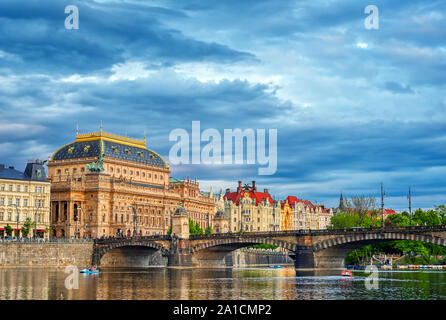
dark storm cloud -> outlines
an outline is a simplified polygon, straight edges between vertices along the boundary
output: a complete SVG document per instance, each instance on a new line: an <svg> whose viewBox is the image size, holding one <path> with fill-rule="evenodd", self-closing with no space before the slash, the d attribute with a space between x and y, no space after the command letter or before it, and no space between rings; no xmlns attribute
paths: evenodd
<svg viewBox="0 0 446 320"><path fill-rule="evenodd" d="M45 158L63 144L73 141L77 122L82 132L97 131L102 119L105 131L141 138L147 133L149 146L167 158L172 143L167 139L172 129L183 128L191 133L191 121L200 120L202 130L215 127L222 135L224 129L245 128L278 129L278 170L274 176L258 176L258 166L202 165L172 166L172 175L181 178L191 176L207 181L235 182L257 180L260 189L267 188L276 196L282 198L291 194L335 206L340 190L350 195L377 192L380 182L384 181L389 197L404 197L408 185L412 184L418 195L426 198L418 206L430 207L446 194L445 177L446 140L444 87L446 83L445 19L446 5L443 1L377 2L380 12L380 30L365 30L364 23L366 1L201 1L73 1L2 0L0 4L0 160L23 168L25 161L34 157ZM80 12L80 30L66 30L64 7L70 4L78 5ZM176 71L185 64L190 64L185 74ZM121 76L132 72L136 73L132 80ZM274 75L280 84L269 83ZM202 81L213 76L219 81ZM130 63L136 63L136 67L129 72Z"/></svg>
<svg viewBox="0 0 446 320"><path fill-rule="evenodd" d="M59 73L86 73L100 70L133 56L149 61L155 60L163 63L183 61L211 61L230 62L255 58L251 53L240 52L215 42L207 43L186 37L179 30L169 29L163 26L162 20L182 15L172 10L161 10L157 7L115 4L100 5L87 1L34 1L30 0L22 1L13 0L0 2L0 48L13 56L5 61L0 60L0 67L31 71ZM66 5L77 5L79 9L79 30L67 30L64 26L65 19L68 15L63 12ZM16 60L15 66L11 66L11 58Z"/></svg>

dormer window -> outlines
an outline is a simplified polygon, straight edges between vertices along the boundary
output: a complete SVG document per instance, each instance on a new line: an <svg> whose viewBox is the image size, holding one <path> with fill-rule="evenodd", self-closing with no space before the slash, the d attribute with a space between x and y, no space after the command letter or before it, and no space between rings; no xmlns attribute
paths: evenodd
<svg viewBox="0 0 446 320"><path fill-rule="evenodd" d="M140 158L143 158L143 153L144 152L140 151L138 152L137 153Z"/></svg>
<svg viewBox="0 0 446 320"><path fill-rule="evenodd" d="M115 154L118 153L118 147L116 146L112 146L112 149Z"/></svg>
<svg viewBox="0 0 446 320"><path fill-rule="evenodd" d="M90 145L88 145L84 146L84 149L83 149L85 153L89 151L90 147Z"/></svg>
<svg viewBox="0 0 446 320"><path fill-rule="evenodd" d="M130 148L126 148L125 151L128 156L129 154L130 156L131 152Z"/></svg>
<svg viewBox="0 0 446 320"><path fill-rule="evenodd" d="M74 146L70 146L68 149L68 153L71 154L72 154L74 150Z"/></svg>

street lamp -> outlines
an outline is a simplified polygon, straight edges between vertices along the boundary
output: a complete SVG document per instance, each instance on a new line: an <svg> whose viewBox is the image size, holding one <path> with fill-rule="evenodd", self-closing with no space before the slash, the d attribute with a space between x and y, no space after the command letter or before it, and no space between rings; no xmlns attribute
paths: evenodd
<svg viewBox="0 0 446 320"><path fill-rule="evenodd" d="M133 215L134 228L133 233L133 237L136 237L137 233L137 218L136 203L134 203L133 206L129 206L129 209L133 209L134 214Z"/></svg>
<svg viewBox="0 0 446 320"><path fill-rule="evenodd" d="M37 220L36 217L37 217L37 213L40 208L40 203L39 201L34 215L35 220L34 218L34 241L36 238L37 231L36 233Z"/></svg>
<svg viewBox="0 0 446 320"><path fill-rule="evenodd" d="M69 227L72 225L69 223L66 224L67 228L66 235L66 239L69 240Z"/></svg>
<svg viewBox="0 0 446 320"><path fill-rule="evenodd" d="M79 234L78 223L80 219L80 215L77 216L76 225L76 237L79 238ZM77 208L78 212L79 210L81 211L83 216L85 216L85 214L82 207L80 206L78 206ZM86 224L84 226L84 233L85 235L85 230Z"/></svg>
<svg viewBox="0 0 446 320"><path fill-rule="evenodd" d="M87 225L86 222L83 226L84 231L83 236L84 240L86 237L86 229Z"/></svg>

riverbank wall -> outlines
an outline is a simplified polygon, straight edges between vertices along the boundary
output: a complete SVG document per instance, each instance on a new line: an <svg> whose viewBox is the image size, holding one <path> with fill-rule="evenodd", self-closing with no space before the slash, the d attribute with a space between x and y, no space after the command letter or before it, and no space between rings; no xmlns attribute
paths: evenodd
<svg viewBox="0 0 446 320"><path fill-rule="evenodd" d="M37 266L60 267L72 265L79 267L84 267L91 264L93 252L93 242L80 242L40 243L26 243L9 242L5 243L0 243L0 267L15 266L22 266L26 267L33 266ZM292 265L295 263L286 252L269 250L244 249L240 249L228 253L219 260L211 260L203 261L198 266L209 267L238 267L255 266L278 265ZM162 255L161 251L150 250L132 247L126 247L122 248L117 248L106 253L101 260L101 266L106 267L146 267L150 266L159 267L165 267L168 263L168 258Z"/></svg>
<svg viewBox="0 0 446 320"><path fill-rule="evenodd" d="M72 265L79 267L91 265L93 249L93 242L71 243L25 243L9 242L9 243L0 243L0 267L11 266L39 266L58 267Z"/></svg>

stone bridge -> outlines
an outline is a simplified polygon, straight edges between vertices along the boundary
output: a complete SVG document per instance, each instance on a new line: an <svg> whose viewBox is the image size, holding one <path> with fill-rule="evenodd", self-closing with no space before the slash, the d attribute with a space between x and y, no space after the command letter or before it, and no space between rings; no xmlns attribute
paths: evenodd
<svg viewBox="0 0 446 320"><path fill-rule="evenodd" d="M140 249L146 250L149 255L157 252L167 259L167 266L215 266L223 264L225 256L237 249L257 244L270 244L286 249L294 259L296 268L342 268L344 264L344 259L349 252L368 244L396 240L413 240L446 246L446 225L430 227L410 227L386 228L322 230L305 230L266 232L232 233L226 233L207 235L200 235L145 237L114 239L99 239L95 241L92 263L100 266L101 259L109 252L120 250L127 255L131 255L135 252L141 253Z"/></svg>

